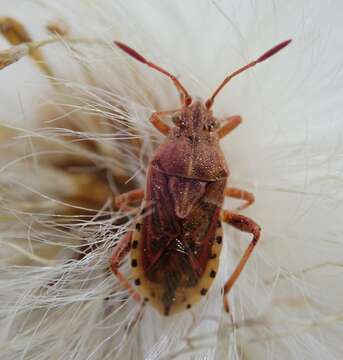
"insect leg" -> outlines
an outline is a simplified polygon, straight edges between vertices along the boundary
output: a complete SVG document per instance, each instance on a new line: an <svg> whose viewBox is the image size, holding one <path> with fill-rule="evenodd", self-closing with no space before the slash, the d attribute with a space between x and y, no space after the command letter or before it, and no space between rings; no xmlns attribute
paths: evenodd
<svg viewBox="0 0 343 360"><path fill-rule="evenodd" d="M120 195L115 198L115 205L121 210L127 212L133 211L137 211L137 208L132 207L128 206L128 205L132 203L143 199L144 195L144 190L145 189L141 188L140 189L136 189L132 190Z"/></svg>
<svg viewBox="0 0 343 360"><path fill-rule="evenodd" d="M244 200L245 202L244 204L236 208L235 211L240 211L248 207L252 204L254 203L255 199L253 194L245 190L234 188L229 187L224 190L224 194L225 196Z"/></svg>
<svg viewBox="0 0 343 360"><path fill-rule="evenodd" d="M130 250L131 239L132 235L132 231L130 231L124 235L114 249L111 257L110 262L111 269L113 273L117 278L121 284L125 287L136 301L140 301L140 296L137 291L136 291L128 280L118 269L120 265L121 260L127 255Z"/></svg>
<svg viewBox="0 0 343 360"><path fill-rule="evenodd" d="M169 111L165 111L153 112L150 118L150 122L154 125L154 127L166 136L168 135L170 131L170 127L162 121L160 117L163 116L171 114L176 112L180 110L167 110Z"/></svg>
<svg viewBox="0 0 343 360"><path fill-rule="evenodd" d="M242 121L242 120L241 116L237 115L233 116L232 116L224 120L222 125L217 131L217 133L220 139L224 137L237 127Z"/></svg>
<svg viewBox="0 0 343 360"><path fill-rule="evenodd" d="M227 312L229 311L228 301L226 296L238 278L240 274L248 260L258 241L260 237L261 228L251 219L242 215L232 213L226 210L223 210L221 215L223 221L229 224L239 230L253 234L253 238L249 244L237 266L224 286L224 307Z"/></svg>

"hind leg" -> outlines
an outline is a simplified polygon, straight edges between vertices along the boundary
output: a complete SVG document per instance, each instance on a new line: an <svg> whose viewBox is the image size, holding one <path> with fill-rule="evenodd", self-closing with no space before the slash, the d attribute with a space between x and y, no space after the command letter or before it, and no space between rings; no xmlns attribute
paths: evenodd
<svg viewBox="0 0 343 360"><path fill-rule="evenodd" d="M127 232L120 240L114 249L110 261L111 270L118 280L122 285L124 287L128 290L130 294L135 300L139 302L141 298L137 291L133 287L127 278L119 271L120 263L127 255L129 253L131 244L132 231Z"/></svg>
<svg viewBox="0 0 343 360"><path fill-rule="evenodd" d="M119 241L115 247L111 256L110 263L111 269L113 273L117 278L122 285L128 290L135 300L140 301L140 296L136 290L133 287L129 281L122 273L119 269L121 261L126 257L130 250L132 234L132 231L128 231ZM144 189L136 189L120 195L115 198L115 204L121 211L128 212L133 211L135 212L139 209L129 206L129 205L144 198Z"/></svg>
<svg viewBox="0 0 343 360"><path fill-rule="evenodd" d="M238 278L254 249L260 237L260 233L261 229L253 220L245 216L237 214L224 210L221 215L222 215L222 220L240 231L247 232L253 235L253 238L249 244L235 269L227 281L224 286L224 293L223 295L224 307L227 312L229 312L229 306L227 296L226 296L229 292Z"/></svg>

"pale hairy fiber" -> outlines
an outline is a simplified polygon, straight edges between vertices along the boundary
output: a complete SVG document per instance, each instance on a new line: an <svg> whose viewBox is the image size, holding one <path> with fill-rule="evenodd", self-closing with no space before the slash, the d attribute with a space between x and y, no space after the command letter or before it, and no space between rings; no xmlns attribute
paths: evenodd
<svg viewBox="0 0 343 360"><path fill-rule="evenodd" d="M0 24L13 24L15 34L0 30L0 172L0 359L71 359L84 360L113 359L216 359L340 359L342 355L343 290L341 283L343 272L342 208L343 192L343 77L342 3L338 1L243 1L235 0L145 1L16 0L0 4ZM233 80L217 96L212 108L218 118L239 114L244 122L221 143L231 171L230 184L254 192L256 203L243 212L262 226L261 240L230 295L230 315L223 311L221 289L251 238L224 225L224 244L218 276L208 295L193 309L164 319L151 307L136 303L108 269L113 247L134 222L134 216L126 217L114 207L114 196L144 184L148 159L162 138L148 121L151 111L179 108L179 97L169 79L129 57L113 45L114 39L124 43L177 76L194 98L207 99L228 74L258 57L275 45L290 38L294 41L284 50ZM35 56L28 50L27 35L33 43L45 41ZM120 270L130 278L129 262L124 260ZM224 207L234 209L237 201L227 200Z"/></svg>

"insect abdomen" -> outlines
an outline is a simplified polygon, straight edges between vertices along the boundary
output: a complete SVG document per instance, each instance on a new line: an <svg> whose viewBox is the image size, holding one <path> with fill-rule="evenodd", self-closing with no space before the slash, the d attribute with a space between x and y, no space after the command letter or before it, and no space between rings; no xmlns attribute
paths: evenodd
<svg viewBox="0 0 343 360"><path fill-rule="evenodd" d="M190 308L204 296L206 295L214 280L218 270L219 260L222 244L222 228L220 220L216 221L214 235L208 250L206 262L200 276L191 281L181 283L184 278L187 262L182 268L177 266L173 271L170 264L165 268L161 269L160 279L158 276L159 272L154 273L156 278L149 278L149 274L144 266L144 257L146 253L144 237L145 235L145 220L144 218L137 221L132 237L131 250L131 262L133 281L138 291L143 297L145 301L147 301L157 309L162 315L170 315ZM182 259L183 254L176 252L176 259ZM173 286L178 283L178 281L180 286Z"/></svg>

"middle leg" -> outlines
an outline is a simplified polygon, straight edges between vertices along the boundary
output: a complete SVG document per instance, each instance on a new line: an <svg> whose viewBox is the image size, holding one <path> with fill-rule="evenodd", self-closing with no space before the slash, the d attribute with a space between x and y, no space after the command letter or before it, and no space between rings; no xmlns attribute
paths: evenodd
<svg viewBox="0 0 343 360"><path fill-rule="evenodd" d="M133 212L137 211L137 208L135 208L128 205L132 203L143 199L144 197L144 189L142 188L138 188L140 189L135 189L127 192L120 195L115 198L115 203L116 207L123 211L128 212L133 211Z"/></svg>
<svg viewBox="0 0 343 360"><path fill-rule="evenodd" d="M255 199L253 194L245 190L229 187L224 190L224 195L228 197L232 197L232 198L244 200L245 202L244 204L236 208L235 211L239 211L243 210L248 207L252 204L254 203Z"/></svg>

